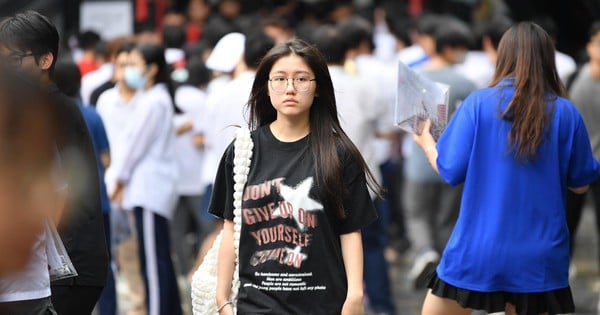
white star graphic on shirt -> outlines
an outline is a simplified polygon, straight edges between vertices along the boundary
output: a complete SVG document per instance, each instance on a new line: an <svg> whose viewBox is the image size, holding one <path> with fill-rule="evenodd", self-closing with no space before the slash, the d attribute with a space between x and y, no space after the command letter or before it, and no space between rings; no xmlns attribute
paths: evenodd
<svg viewBox="0 0 600 315"><path fill-rule="evenodd" d="M299 211L301 208L306 212L323 210L323 205L308 196L313 183L313 177L308 177L294 188L288 186L282 183L280 185L280 194L284 199L285 201L290 203L292 207L292 215L298 226L301 231L305 230L305 225L300 222ZM273 211L273 217L278 217L282 214L279 207Z"/></svg>
<svg viewBox="0 0 600 315"><path fill-rule="evenodd" d="M290 254L294 254L295 256L293 257L301 257L302 261L306 260L307 259L307 255L301 252L301 247L299 246L297 246L293 249L286 247L285 249L287 253L288 257Z"/></svg>

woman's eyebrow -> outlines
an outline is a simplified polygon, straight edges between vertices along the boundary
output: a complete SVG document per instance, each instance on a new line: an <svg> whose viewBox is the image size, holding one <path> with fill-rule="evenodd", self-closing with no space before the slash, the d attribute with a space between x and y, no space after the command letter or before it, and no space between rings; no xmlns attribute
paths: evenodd
<svg viewBox="0 0 600 315"><path fill-rule="evenodd" d="M310 72L303 70L298 70L300 71L296 71L292 72L294 75L299 74L303 74L310 75ZM282 70L278 70L280 71L275 71L271 73L274 75L278 75L280 74L287 75L288 73Z"/></svg>

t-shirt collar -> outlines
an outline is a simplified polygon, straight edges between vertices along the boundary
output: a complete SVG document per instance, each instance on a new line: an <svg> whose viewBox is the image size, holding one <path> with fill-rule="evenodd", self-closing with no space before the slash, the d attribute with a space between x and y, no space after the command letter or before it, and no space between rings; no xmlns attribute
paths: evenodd
<svg viewBox="0 0 600 315"><path fill-rule="evenodd" d="M515 84L515 78L513 77L508 77L503 79L496 85L499 86L514 86Z"/></svg>

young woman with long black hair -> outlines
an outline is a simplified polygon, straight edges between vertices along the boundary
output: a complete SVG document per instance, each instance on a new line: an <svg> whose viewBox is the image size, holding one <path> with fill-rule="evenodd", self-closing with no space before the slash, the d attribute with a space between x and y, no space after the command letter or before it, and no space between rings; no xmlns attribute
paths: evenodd
<svg viewBox="0 0 600 315"><path fill-rule="evenodd" d="M239 253L239 267L240 289L236 306L228 301L234 269L233 225L233 146L227 149L222 159L215 182L215 188L209 212L224 219L224 232L219 257L219 263L218 274L217 303L221 314L233 314L233 306L239 314L363 314L363 272L362 245L360 229L373 221L376 215L368 190L368 183L376 192L380 190L359 152L341 128L338 117L333 86L325 60L315 48L301 40L295 39L276 46L267 53L258 67L248 103L254 148L248 179L242 199L242 217Z"/></svg>

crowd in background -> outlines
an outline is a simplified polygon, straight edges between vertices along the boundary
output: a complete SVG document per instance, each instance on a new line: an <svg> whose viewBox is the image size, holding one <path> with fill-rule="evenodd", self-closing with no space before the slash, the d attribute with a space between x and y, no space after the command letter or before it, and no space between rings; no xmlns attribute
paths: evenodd
<svg viewBox="0 0 600 315"><path fill-rule="evenodd" d="M55 81L64 93L77 99L83 111L99 157L106 236L112 256L112 266L107 285L99 303L100 314L117 314L116 276L128 285L128 314L143 314L159 305L169 305L172 314L189 313L185 296L189 296L189 281L219 227L219 222L207 213L213 182L221 156L233 138L234 126L247 125L247 103L257 67L262 56L275 45L297 36L315 45L326 57L334 86L341 125L360 151L376 178L386 189L385 199L374 201L380 218L363 231L366 305L377 314L402 314L402 306L394 302L388 263L390 250L405 255L412 264L408 276L414 289L423 289L426 274L436 265L458 215L461 187L448 186L431 169L423 152L394 125L398 62L402 62L427 78L450 85L450 115L470 93L489 84L492 79L500 36L520 17L503 1L464 1L461 5L444 7L448 12L431 12L411 5L412 1L388 1L362 6L350 1L273 1L269 7L246 8L241 0L189 0L187 4L165 9L159 27L139 27L135 36L119 38L103 38L91 29L80 33L75 44L56 66ZM569 89L573 101L584 114L596 158L600 158L600 133L592 127L600 115L600 103L600 26L590 25L589 43L584 47L569 48L570 55L556 51L556 62L560 78ZM574 236L585 198L572 195L569 204L569 223ZM557 39L560 32L553 17L540 15L529 17ZM142 88L151 90L142 96L135 93ZM600 190L595 184L591 191L595 198ZM597 220L600 229L600 206L596 206Z"/></svg>

